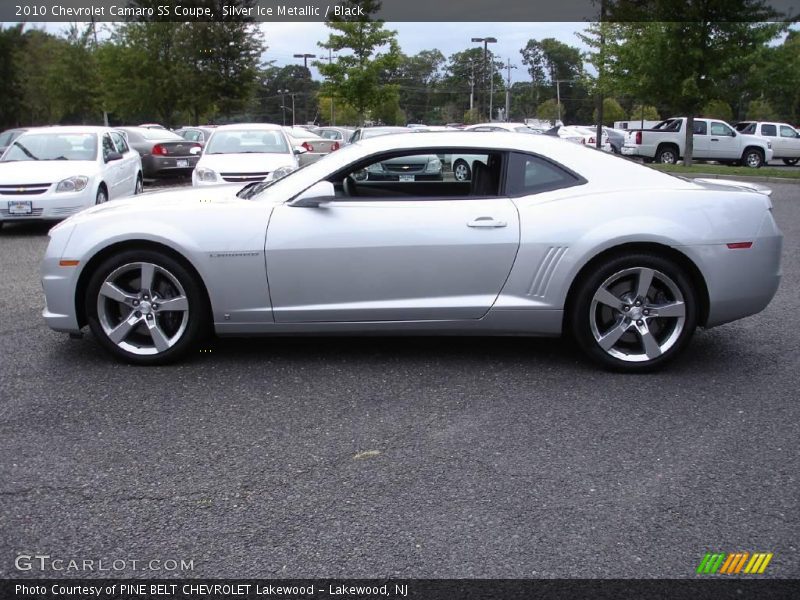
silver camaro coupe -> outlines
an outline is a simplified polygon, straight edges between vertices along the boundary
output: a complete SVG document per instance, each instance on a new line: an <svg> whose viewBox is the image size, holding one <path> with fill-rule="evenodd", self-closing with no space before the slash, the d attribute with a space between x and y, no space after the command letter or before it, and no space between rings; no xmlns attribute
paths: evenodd
<svg viewBox="0 0 800 600"><path fill-rule="evenodd" d="M82 211L52 228L42 271L47 325L58 331L77 333L87 325L99 343L116 357L136 364L162 364L196 350L203 335L387 334L571 336L588 356L612 370L643 371L661 366L684 350L697 326L712 327L754 314L767 307L779 284L782 235L773 218L768 188L735 182L686 180L552 137L508 133L434 132L383 136L354 143L280 179L249 184L169 191L108 203ZM374 181L362 175L378 162L436 154L474 156L467 181L447 175L439 182L408 175L396 181Z"/></svg>

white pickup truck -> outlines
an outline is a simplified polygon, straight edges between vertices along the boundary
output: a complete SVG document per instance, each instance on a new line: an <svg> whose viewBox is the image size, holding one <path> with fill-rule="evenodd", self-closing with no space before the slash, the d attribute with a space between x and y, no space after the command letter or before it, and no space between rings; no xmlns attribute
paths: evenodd
<svg viewBox="0 0 800 600"><path fill-rule="evenodd" d="M749 167L758 168L773 158L772 143L768 140L758 136L739 133L724 121L704 118L695 118L693 128L693 158L703 160L713 160L727 164L743 164ZM621 153L627 156L639 156L646 160L654 160L661 163L674 164L684 156L686 118L681 117L664 120L651 129L628 131Z"/></svg>
<svg viewBox="0 0 800 600"><path fill-rule="evenodd" d="M773 159L782 159L786 165L796 165L800 159L800 133L793 127L786 123L745 121L736 124L735 128L739 133L759 136L767 139L772 143Z"/></svg>

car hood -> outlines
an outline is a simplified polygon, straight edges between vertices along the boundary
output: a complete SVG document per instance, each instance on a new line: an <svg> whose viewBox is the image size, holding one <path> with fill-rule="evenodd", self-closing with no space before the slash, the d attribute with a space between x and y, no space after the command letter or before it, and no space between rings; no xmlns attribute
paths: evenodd
<svg viewBox="0 0 800 600"><path fill-rule="evenodd" d="M289 166L297 168L297 162L293 155L288 154L252 153L238 153L236 154L207 154L202 156L196 167L211 169L219 173L252 173L271 172L279 168Z"/></svg>
<svg viewBox="0 0 800 600"><path fill-rule="evenodd" d="M92 176L98 171L98 165L93 161L74 161L63 160L59 161L20 161L0 162L0 184L7 185L41 183L54 183L70 177L79 175Z"/></svg>

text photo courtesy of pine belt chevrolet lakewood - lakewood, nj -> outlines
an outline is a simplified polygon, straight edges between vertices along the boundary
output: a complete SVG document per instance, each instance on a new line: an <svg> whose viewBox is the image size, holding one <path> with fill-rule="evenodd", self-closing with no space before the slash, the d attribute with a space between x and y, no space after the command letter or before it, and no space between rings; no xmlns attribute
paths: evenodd
<svg viewBox="0 0 800 600"><path fill-rule="evenodd" d="M800 589L800 451L800 347L793 326L800 308L800 11L798 0L589 0L434 3L418 0L40 0L0 4L0 351L0 600L529 599L795 600Z"/></svg>

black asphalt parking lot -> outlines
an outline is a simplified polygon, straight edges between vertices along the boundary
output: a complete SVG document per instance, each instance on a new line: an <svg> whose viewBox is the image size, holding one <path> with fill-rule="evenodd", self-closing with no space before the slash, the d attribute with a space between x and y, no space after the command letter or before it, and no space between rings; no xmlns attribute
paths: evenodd
<svg viewBox="0 0 800 600"><path fill-rule="evenodd" d="M692 577L705 552L774 552L767 576L800 578L800 365L797 326L800 305L800 185L772 183L776 218L785 234L783 282L776 298L762 314L709 331L699 331L686 354L663 373L629 377L597 370L565 342L549 340L453 338L282 338L215 341L182 365L139 369L113 362L89 336L79 341L48 330L41 317L43 301L37 269L46 245L46 226L8 225L0 232L0 457L0 577L50 577L66 573L16 570L15 556L36 553L64 559L193 560L193 572L122 571L110 574L131 577L512 577ZM109 576L82 571L74 576Z"/></svg>

